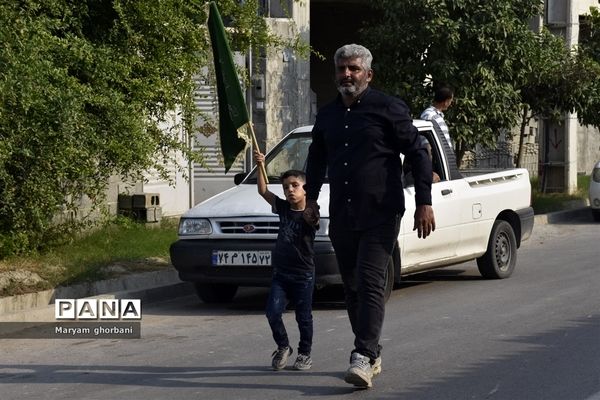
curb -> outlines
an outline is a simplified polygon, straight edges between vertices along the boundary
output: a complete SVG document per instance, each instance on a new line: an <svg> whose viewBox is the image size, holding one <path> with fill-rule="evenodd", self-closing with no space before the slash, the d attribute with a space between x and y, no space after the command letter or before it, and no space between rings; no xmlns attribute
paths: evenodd
<svg viewBox="0 0 600 400"><path fill-rule="evenodd" d="M534 216L534 230L536 225L557 224L569 222L580 222L593 221L591 210L592 209L588 206L582 207L568 210L553 212L545 214L539 214Z"/></svg>
<svg viewBox="0 0 600 400"><path fill-rule="evenodd" d="M54 305L55 299L66 298L74 299L87 298L139 299L147 303L162 301L176 297L188 295L194 292L193 284L187 282L183 282L179 279L177 271L173 269L127 275L117 278L101 281L53 289L39 292L0 298L0 322L43 322L54 321Z"/></svg>

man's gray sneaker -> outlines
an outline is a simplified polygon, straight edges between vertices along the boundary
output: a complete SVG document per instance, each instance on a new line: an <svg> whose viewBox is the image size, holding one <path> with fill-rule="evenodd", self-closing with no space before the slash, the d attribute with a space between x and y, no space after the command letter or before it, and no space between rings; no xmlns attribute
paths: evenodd
<svg viewBox="0 0 600 400"><path fill-rule="evenodd" d="M382 369L382 361L381 356L376 358L371 366L372 368L373 373L373 377L381 373Z"/></svg>
<svg viewBox="0 0 600 400"><path fill-rule="evenodd" d="M358 387L363 387L367 388L372 386L373 369L370 363L370 359L362 354L355 352L351 354L350 366L346 372L345 377L345 381Z"/></svg>
<svg viewBox="0 0 600 400"><path fill-rule="evenodd" d="M272 353L272 366L274 370L281 370L286 366L288 358L292 354L293 350L289 346L285 347L280 347Z"/></svg>
<svg viewBox="0 0 600 400"><path fill-rule="evenodd" d="M310 355L303 354L299 354L297 357L293 366L294 369L299 370L307 370L311 368L312 364L312 360L310 356Z"/></svg>

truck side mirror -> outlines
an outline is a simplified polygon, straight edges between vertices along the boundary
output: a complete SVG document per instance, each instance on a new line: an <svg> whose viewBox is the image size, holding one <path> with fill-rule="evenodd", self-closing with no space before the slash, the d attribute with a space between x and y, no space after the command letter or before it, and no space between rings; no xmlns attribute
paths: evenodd
<svg viewBox="0 0 600 400"><path fill-rule="evenodd" d="M246 178L247 174L248 173L238 173L234 175L234 181L235 185L238 185Z"/></svg>

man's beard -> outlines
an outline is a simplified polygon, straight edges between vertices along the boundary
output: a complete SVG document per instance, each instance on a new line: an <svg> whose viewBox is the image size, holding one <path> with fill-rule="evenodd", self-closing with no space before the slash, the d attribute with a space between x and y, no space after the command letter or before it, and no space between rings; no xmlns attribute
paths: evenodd
<svg viewBox="0 0 600 400"><path fill-rule="evenodd" d="M344 86L341 82L337 84L337 89L339 93L345 96L352 96L354 97L361 93L366 89L367 85L366 82L364 85L360 86L356 83L353 82L351 86Z"/></svg>

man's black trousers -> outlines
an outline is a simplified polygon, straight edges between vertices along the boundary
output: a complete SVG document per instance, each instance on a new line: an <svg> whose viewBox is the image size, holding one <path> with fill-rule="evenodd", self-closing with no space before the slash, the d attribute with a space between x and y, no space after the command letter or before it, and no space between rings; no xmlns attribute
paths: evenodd
<svg viewBox="0 0 600 400"><path fill-rule="evenodd" d="M344 285L346 305L355 339L353 352L357 352L373 360L378 357L381 349L379 343L385 312L384 296L385 288L385 274L388 263L391 259L392 252L396 243L400 227L401 215L394 214L377 226L362 230L352 230L349 221L344 218L330 220L330 230L329 235L333 245Z"/></svg>

